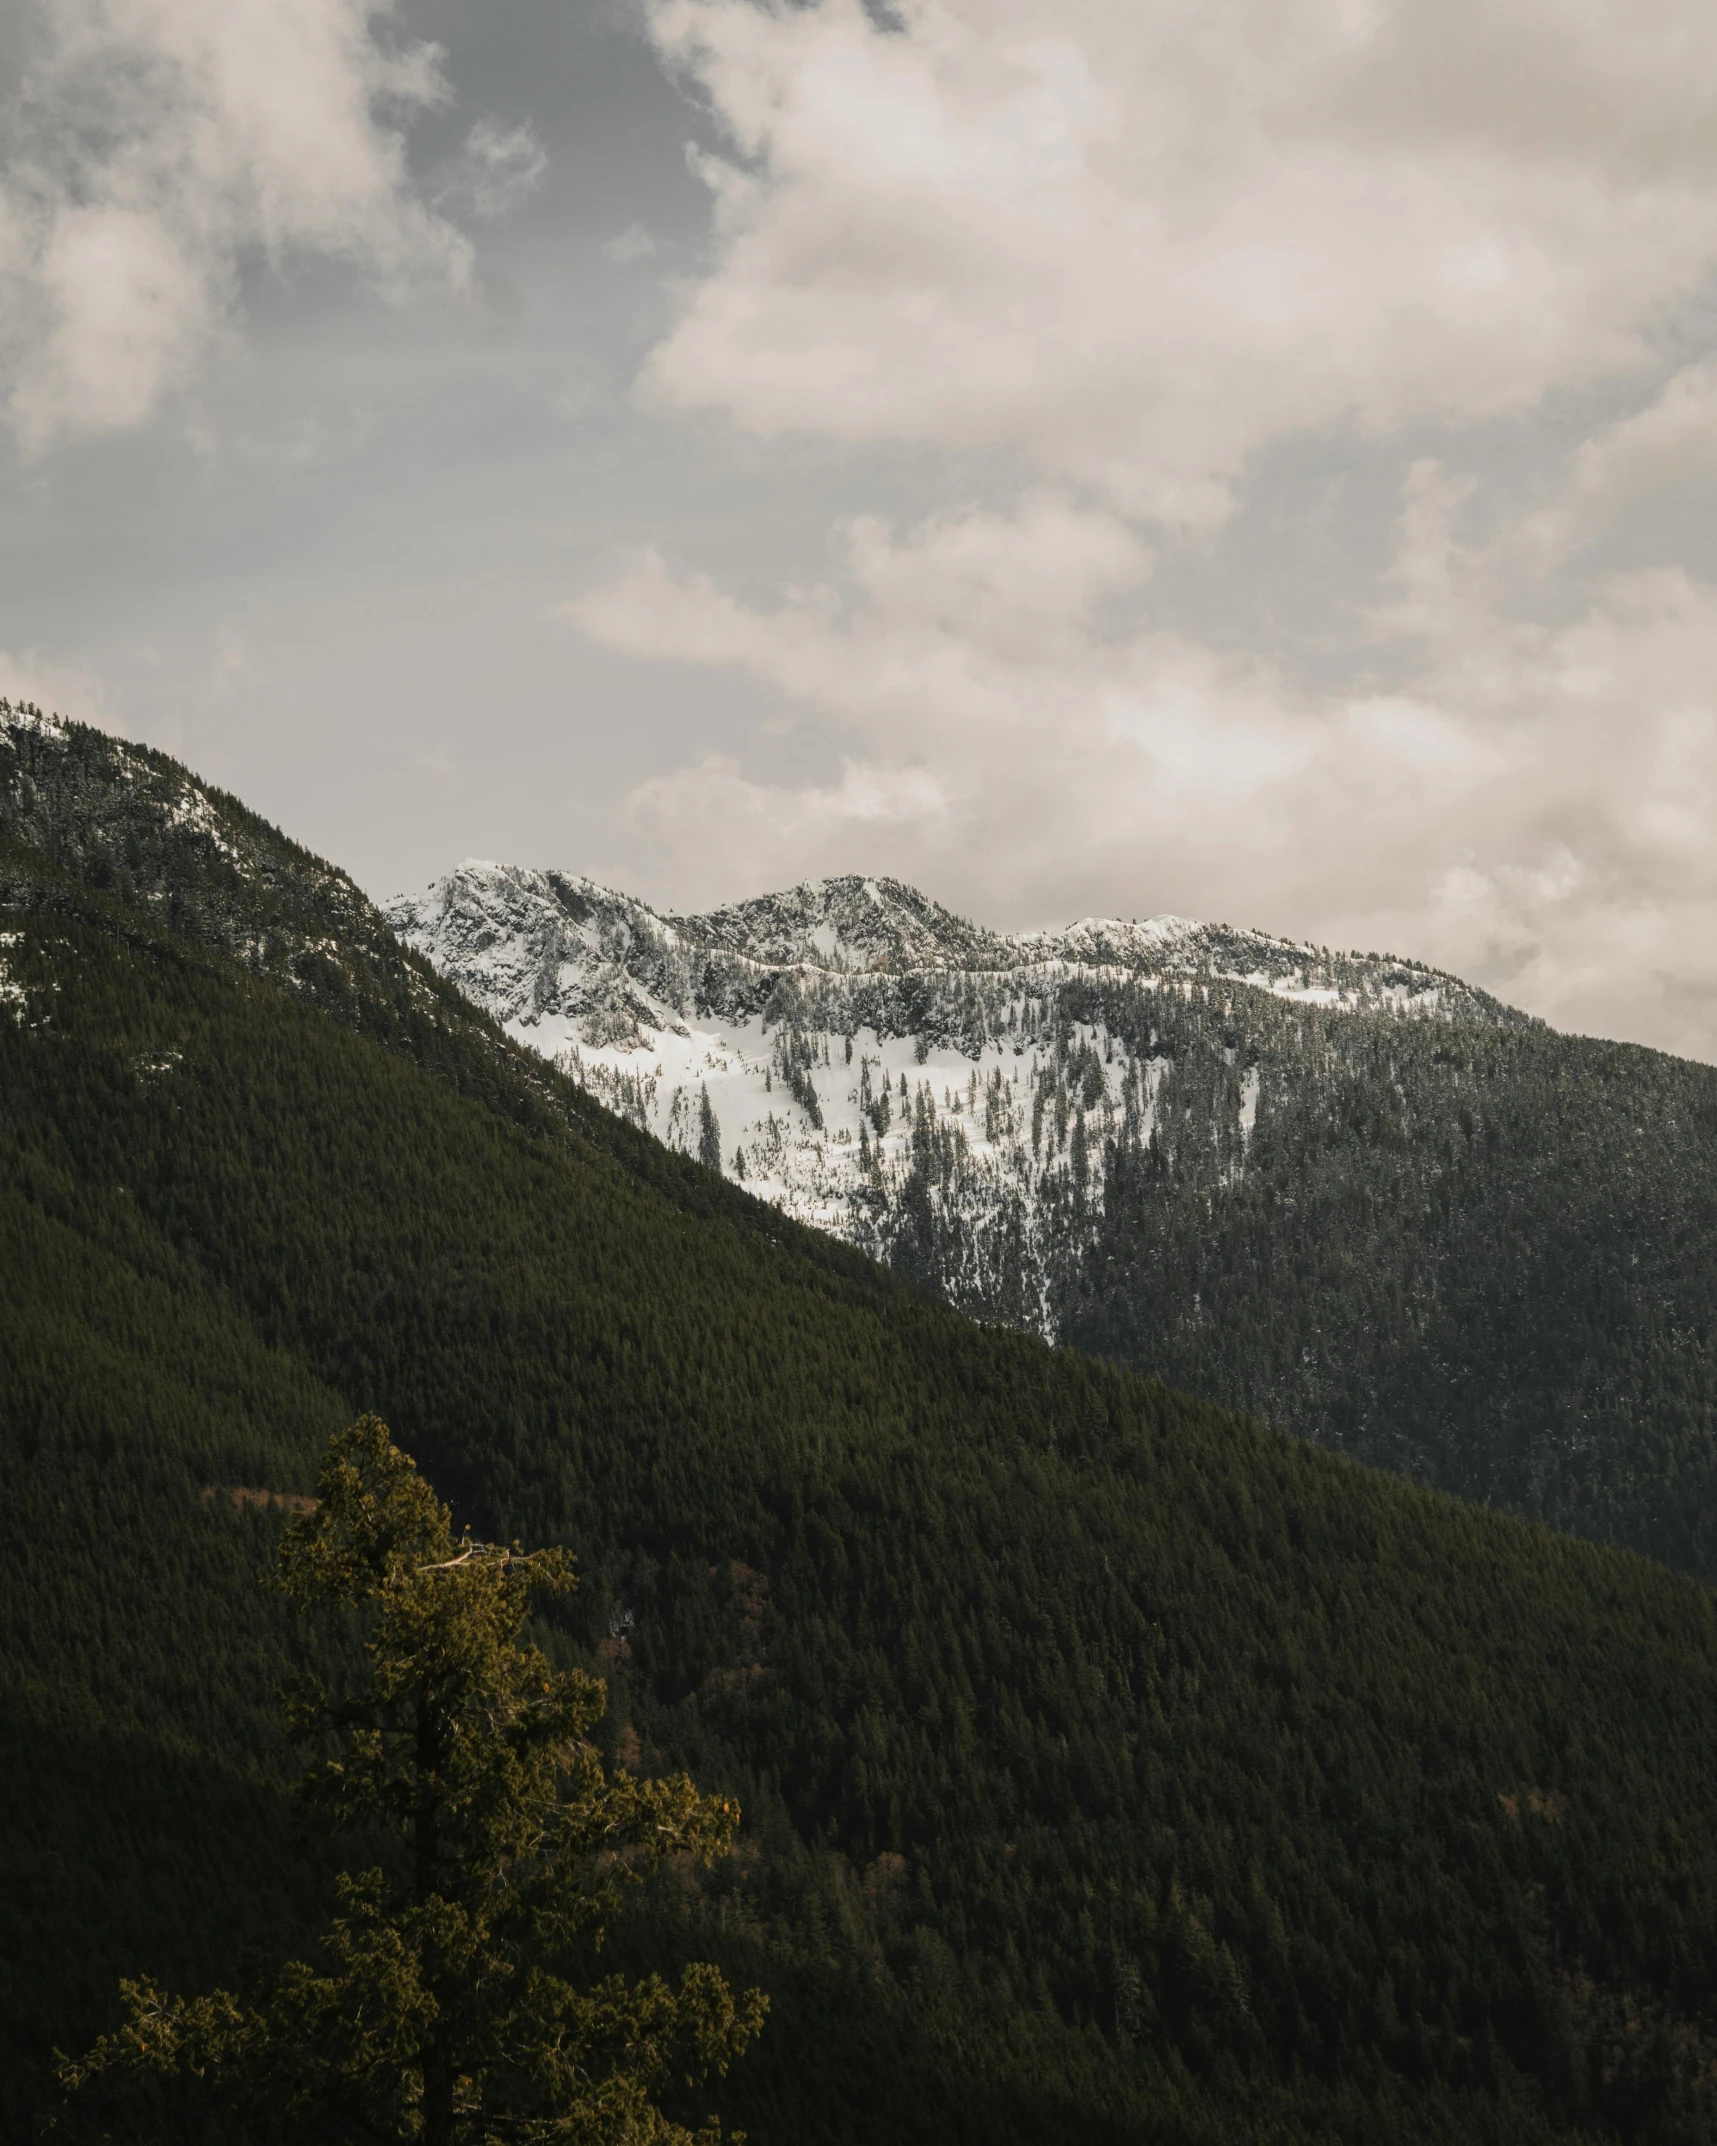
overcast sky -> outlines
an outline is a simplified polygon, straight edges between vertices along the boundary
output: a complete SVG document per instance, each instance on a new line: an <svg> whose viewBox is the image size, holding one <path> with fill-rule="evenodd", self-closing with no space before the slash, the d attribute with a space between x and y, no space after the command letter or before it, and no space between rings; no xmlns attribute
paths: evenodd
<svg viewBox="0 0 1717 2146"><path fill-rule="evenodd" d="M22 0L0 15L0 688L169 748L386 895L477 855L585 871L661 903L699 906L817 873L894 872L997 927L1170 911L1439 961L1561 1024L1717 1059L1717 15L1701 0L904 0L786 6L702 0Z"/></svg>

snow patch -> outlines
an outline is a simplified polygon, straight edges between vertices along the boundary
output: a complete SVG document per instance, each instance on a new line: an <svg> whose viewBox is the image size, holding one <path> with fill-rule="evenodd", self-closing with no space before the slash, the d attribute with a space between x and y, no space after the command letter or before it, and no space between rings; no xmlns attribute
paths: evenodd
<svg viewBox="0 0 1717 2146"><path fill-rule="evenodd" d="M46 713L32 704L14 704L0 698L0 729L30 732L46 740L63 743L68 736L67 725L58 715Z"/></svg>

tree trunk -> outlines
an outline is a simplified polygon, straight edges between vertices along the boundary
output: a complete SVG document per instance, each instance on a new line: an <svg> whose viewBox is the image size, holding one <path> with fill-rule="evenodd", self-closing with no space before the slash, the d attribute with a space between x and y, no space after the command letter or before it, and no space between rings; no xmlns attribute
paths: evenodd
<svg viewBox="0 0 1717 2146"><path fill-rule="evenodd" d="M424 2059L423 2126L421 2137L424 2146L452 2146L454 2114L454 2070L446 2054L438 2045L432 2045Z"/></svg>
<svg viewBox="0 0 1717 2146"><path fill-rule="evenodd" d="M413 1825L415 1899L420 1907L437 1891L439 1848L439 1792L437 1780L442 1753L436 1712L427 1694L420 1694L417 1702L415 1748L417 1796ZM438 2036L430 2042L423 2054L422 2146L450 2146L453 2138L455 2065L452 2054Z"/></svg>

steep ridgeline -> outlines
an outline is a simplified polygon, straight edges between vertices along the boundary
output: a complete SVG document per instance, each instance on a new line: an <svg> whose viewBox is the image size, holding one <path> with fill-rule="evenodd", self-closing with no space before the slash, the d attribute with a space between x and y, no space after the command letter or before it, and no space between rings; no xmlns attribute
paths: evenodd
<svg viewBox="0 0 1717 2146"><path fill-rule="evenodd" d="M1411 1477L1717 1576L1717 1251L1717 1071L1642 1050L1561 1035L1440 971L1168 918L1007 937L972 926L894 880L824 880L700 916L665 916L581 878L473 863L389 912L402 937L508 1029L636 1123L975 1314L1081 1345Z"/></svg>
<svg viewBox="0 0 1717 2146"><path fill-rule="evenodd" d="M470 862L425 893L387 905L399 937L508 1030L668 1145L699 1154L800 1218L898 1258L899 1218L927 1127L941 1160L931 1201L940 1219L961 1218L975 1243L1023 1220L1022 1268L1009 1279L1019 1316L1051 1333L1056 1325L1052 1248L1039 1223L1070 1178L1097 1197L1106 1167L1105 1137L1130 1125L1146 1146L1179 1107L1173 1053L1153 1025L1136 1039L1063 1009L1080 990L1143 992L1180 1026L1232 1011L1235 984L1296 1007L1370 1010L1512 1028L1534 1024L1454 978L1393 959L1353 956L1171 917L1128 923L1090 919L1061 934L996 935L970 924L894 879L823 880L697 916L667 916L583 878ZM1251 1055L1237 1072L1225 1129L1245 1146L1255 1120L1260 1078ZM992 1295L975 1276L949 1272L937 1282L955 1300L989 1308Z"/></svg>

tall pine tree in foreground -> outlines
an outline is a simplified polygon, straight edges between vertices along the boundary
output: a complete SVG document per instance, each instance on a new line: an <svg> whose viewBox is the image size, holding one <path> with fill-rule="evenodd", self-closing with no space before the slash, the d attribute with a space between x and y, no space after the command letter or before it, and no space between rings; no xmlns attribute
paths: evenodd
<svg viewBox="0 0 1717 2146"><path fill-rule="evenodd" d="M322 1751L298 1785L303 1808L335 1831L394 1835L392 1865L345 1878L319 1967L291 1961L252 1993L178 1998L146 1980L123 1984L125 2024L61 2070L64 2085L113 2137L186 2137L205 2119L222 2140L352 2139L460 2146L501 2139L587 2146L691 2146L693 2136L659 2110L659 2091L722 2072L760 2030L765 2002L757 1991L738 1998L711 1965L688 1965L677 1982L596 1975L593 1964L624 1884L674 1856L709 1863L729 1845L739 1816L732 1802L701 1796L687 1777L649 1782L605 1773L586 1736L606 1703L602 1683L576 1670L557 1674L520 1636L534 1598L574 1586L567 1556L453 1539L449 1513L373 1415L332 1439L315 1509L291 1524L280 1547L280 1582L297 1609L363 1621L363 1668L344 1691L304 1678L288 1702L292 1733Z"/></svg>

